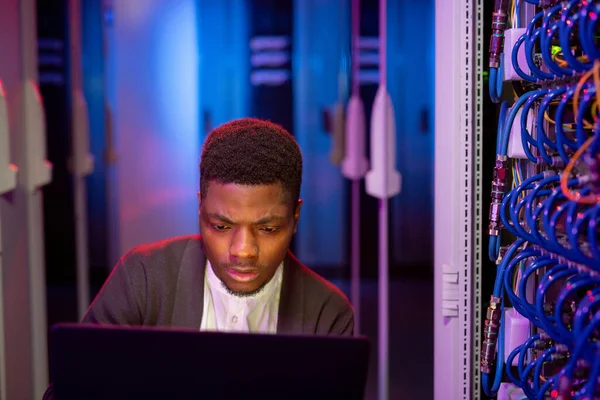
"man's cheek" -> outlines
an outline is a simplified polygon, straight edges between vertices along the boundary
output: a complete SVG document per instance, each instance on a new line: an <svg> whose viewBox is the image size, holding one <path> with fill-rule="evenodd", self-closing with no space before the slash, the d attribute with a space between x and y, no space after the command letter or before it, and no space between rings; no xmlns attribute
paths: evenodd
<svg viewBox="0 0 600 400"><path fill-rule="evenodd" d="M218 259L225 257L227 257L228 253L228 249L227 242L223 240L217 240L211 239L208 244L205 245L205 251L207 256L211 257L215 257Z"/></svg>

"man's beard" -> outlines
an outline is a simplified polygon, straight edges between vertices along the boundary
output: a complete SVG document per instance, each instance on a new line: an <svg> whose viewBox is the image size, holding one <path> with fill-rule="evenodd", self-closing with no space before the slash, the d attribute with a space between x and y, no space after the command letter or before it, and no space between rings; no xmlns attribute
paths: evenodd
<svg viewBox="0 0 600 400"><path fill-rule="evenodd" d="M268 282L266 282L257 289L253 291L247 292L235 291L230 288L222 281L221 280L221 284L224 289L231 295L242 298L251 297L258 294L259 293L264 289Z"/></svg>
<svg viewBox="0 0 600 400"><path fill-rule="evenodd" d="M221 284L226 291L231 295L242 298L251 297L260 293L269 282L270 280L263 283L260 287L255 290L247 292L237 291L230 289L221 279ZM243 265L239 264L231 264L220 264L221 271L228 269L226 268L239 267ZM261 272L267 269L267 265L259 265L255 267Z"/></svg>

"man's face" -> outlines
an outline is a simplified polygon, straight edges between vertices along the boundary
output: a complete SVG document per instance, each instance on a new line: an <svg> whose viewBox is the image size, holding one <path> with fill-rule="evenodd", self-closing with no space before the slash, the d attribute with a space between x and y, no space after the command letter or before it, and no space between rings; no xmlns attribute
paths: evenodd
<svg viewBox="0 0 600 400"><path fill-rule="evenodd" d="M215 274L231 293L241 296L254 294L270 281L287 252L292 236L295 232L300 213L301 201L294 207L283 191L281 184L259 185L248 186L235 184L223 184L216 182L210 182L205 196L200 205L200 229L205 252Z"/></svg>

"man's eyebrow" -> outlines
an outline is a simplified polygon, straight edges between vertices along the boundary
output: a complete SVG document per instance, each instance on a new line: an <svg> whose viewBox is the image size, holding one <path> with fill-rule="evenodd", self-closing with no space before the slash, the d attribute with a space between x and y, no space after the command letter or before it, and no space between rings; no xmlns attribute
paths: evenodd
<svg viewBox="0 0 600 400"><path fill-rule="evenodd" d="M217 213L208 213L208 217L214 219L216 219L222 222L233 225L234 223L234 222L225 216L221 214Z"/></svg>
<svg viewBox="0 0 600 400"><path fill-rule="evenodd" d="M276 215L272 215L261 218L253 223L256 225L262 225L274 222L286 221L286 217ZM220 221L232 225L236 224L231 219L221 214L217 213L208 213L208 218L216 219Z"/></svg>
<svg viewBox="0 0 600 400"><path fill-rule="evenodd" d="M264 217L255 222L256 225L260 225L267 224L273 222L277 222L284 221L287 219L284 217L275 215L271 215L271 216Z"/></svg>

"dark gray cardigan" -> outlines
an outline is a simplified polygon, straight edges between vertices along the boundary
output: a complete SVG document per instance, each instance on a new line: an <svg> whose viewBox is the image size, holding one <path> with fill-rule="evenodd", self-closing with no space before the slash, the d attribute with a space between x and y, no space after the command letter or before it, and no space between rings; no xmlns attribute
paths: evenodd
<svg viewBox="0 0 600 400"><path fill-rule="evenodd" d="M199 328L202 320L206 261L199 235L192 235L136 247L121 259L105 283L84 317L82 322L106 324L165 326L188 328ZM289 251L285 260L278 316L277 333L353 335L354 312L346 296L333 285L300 263Z"/></svg>
<svg viewBox="0 0 600 400"><path fill-rule="evenodd" d="M134 248L120 260L87 311L82 322L118 325L139 325L188 328L200 328L202 319L206 260L202 248L200 235L172 239ZM300 263L289 251L284 264L278 316L277 333L333 335L352 335L354 327L354 312L346 296L333 285ZM50 400L54 397L51 384L42 399Z"/></svg>

